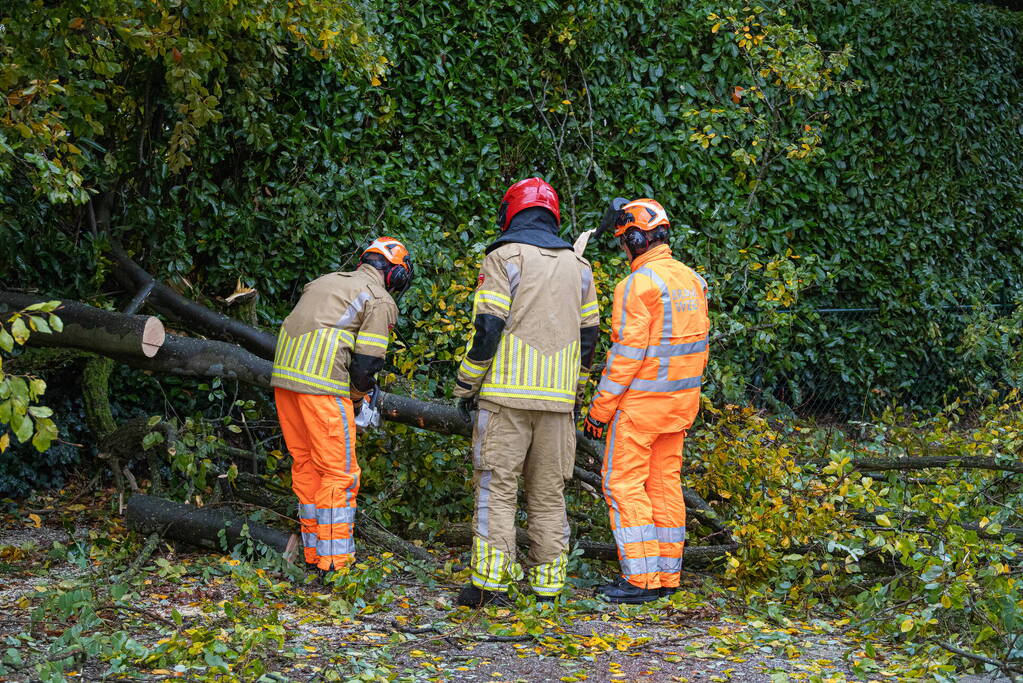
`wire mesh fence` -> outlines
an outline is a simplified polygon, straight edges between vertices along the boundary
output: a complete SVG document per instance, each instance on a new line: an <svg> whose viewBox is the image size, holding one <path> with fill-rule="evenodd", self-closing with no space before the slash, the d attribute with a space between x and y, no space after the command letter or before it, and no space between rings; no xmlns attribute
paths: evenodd
<svg viewBox="0 0 1023 683"><path fill-rule="evenodd" d="M768 410L789 412L820 421L844 421L867 418L892 405L928 410L937 409L953 401L971 403L1006 394L1018 384L1020 368L1009 364L1018 363L1018 334L1013 337L1017 353L1005 353L1005 338L986 344L985 334L1017 309L1012 303L976 306L921 307L915 310L886 311L880 308L828 308L784 311L776 336L792 341L782 354L762 354L752 362L746 394L751 403Z"/></svg>

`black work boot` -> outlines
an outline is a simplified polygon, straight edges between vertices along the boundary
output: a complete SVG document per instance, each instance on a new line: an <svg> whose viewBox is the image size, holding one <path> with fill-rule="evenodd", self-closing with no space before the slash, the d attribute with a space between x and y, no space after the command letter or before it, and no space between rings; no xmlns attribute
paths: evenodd
<svg viewBox="0 0 1023 683"><path fill-rule="evenodd" d="M672 587L662 587L658 589L661 597L669 597L669 598L673 595L679 590L679 586L674 586Z"/></svg>
<svg viewBox="0 0 1023 683"><path fill-rule="evenodd" d="M456 605L476 608L487 606L494 606L507 607L512 605L506 594L504 593L482 589L470 583L464 586L461 590L456 600Z"/></svg>
<svg viewBox="0 0 1023 683"><path fill-rule="evenodd" d="M537 603L554 603L557 596L549 596L536 594L535 597Z"/></svg>
<svg viewBox="0 0 1023 683"><path fill-rule="evenodd" d="M624 577L620 577L615 581L598 589L598 597L612 603L619 604L639 604L653 601L661 598L660 588L640 588L630 583Z"/></svg>

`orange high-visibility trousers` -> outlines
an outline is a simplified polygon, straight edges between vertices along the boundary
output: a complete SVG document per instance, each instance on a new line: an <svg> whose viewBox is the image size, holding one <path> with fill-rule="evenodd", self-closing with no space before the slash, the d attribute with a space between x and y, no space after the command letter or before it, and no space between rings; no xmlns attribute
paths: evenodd
<svg viewBox="0 0 1023 683"><path fill-rule="evenodd" d="M292 458L292 487L299 501L299 510L305 561L325 570L345 566L354 560L353 528L361 471L356 460L354 411L350 398L340 396L303 394L275 387L275 402L284 439Z"/></svg>
<svg viewBox="0 0 1023 683"><path fill-rule="evenodd" d="M609 507L611 526L617 548L623 576L632 584L642 588L675 587L679 585L685 535L686 513L680 475L685 432L655 433L638 431L625 412L617 411L608 428L605 454L602 470L604 494Z"/></svg>

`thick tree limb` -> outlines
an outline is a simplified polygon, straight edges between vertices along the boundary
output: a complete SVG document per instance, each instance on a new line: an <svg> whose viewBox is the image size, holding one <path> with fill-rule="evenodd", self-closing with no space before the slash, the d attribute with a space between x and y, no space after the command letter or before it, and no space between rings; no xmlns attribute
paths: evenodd
<svg viewBox="0 0 1023 683"><path fill-rule="evenodd" d="M273 359L276 342L274 335L213 311L183 296L164 284L158 282L127 255L119 245L114 245L111 254L116 265L115 276L129 291L144 291L153 286L146 294L148 305L158 312L172 319L186 323L189 327L209 336L236 341L246 349L265 359Z"/></svg>
<svg viewBox="0 0 1023 683"><path fill-rule="evenodd" d="M96 350L96 346L105 349L104 355L118 354L137 355L147 358L155 356L165 339L165 329L159 319L151 316L125 315L104 310L69 300L61 300L61 306L55 311L63 324L63 330L58 333L34 332L29 339L33 345L69 347L86 350ZM49 298L9 291L0 291L0 309L11 311L21 310L31 305L53 300Z"/></svg>
<svg viewBox="0 0 1023 683"><path fill-rule="evenodd" d="M224 535L228 549L243 540L242 529L247 526L247 537L264 544L285 555L292 554L301 546L297 536L284 533L270 527L240 518L229 510L222 508L198 508L194 506L145 495L134 495L128 502L126 520L128 528L143 534L158 533L161 537L215 550L221 550L221 531Z"/></svg>
<svg viewBox="0 0 1023 683"><path fill-rule="evenodd" d="M921 456L919 457L882 458L853 458L852 463L855 469L863 471L905 471L938 468L982 469L996 471L1023 473L1023 463L1000 461L992 457L962 456ZM827 460L816 459L800 461L800 465L814 465L825 466L831 462Z"/></svg>

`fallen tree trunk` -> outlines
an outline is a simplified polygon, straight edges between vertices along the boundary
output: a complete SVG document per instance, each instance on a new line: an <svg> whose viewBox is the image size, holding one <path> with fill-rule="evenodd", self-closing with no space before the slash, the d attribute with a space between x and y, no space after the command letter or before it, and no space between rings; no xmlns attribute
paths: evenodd
<svg viewBox="0 0 1023 683"><path fill-rule="evenodd" d="M234 492L241 500L270 510L282 516L293 520L297 526L298 522L295 518L296 502L291 492L271 486L259 476L241 472L234 484ZM431 564L437 564L439 559L430 554L426 549L409 542L392 533L362 511L357 509L357 522L354 527L355 536L399 556Z"/></svg>
<svg viewBox="0 0 1023 683"><path fill-rule="evenodd" d="M128 528L144 535L156 533L162 537L217 551L225 551L248 538L261 543L290 558L296 554L301 545L297 535L284 533L264 525L240 518L229 509L205 507L201 508L147 495L138 494L131 497L127 505L126 520ZM226 547L221 544L222 532Z"/></svg>
<svg viewBox="0 0 1023 683"><path fill-rule="evenodd" d="M854 458L851 462L855 469L868 472L895 471L908 471L935 468L948 468L979 469L1023 473L1023 463L1002 461L992 457L968 456L919 456L915 457L881 458ZM812 465L825 466L831 463L828 459L800 460L800 466Z"/></svg>
<svg viewBox="0 0 1023 683"><path fill-rule="evenodd" d="M104 355L118 354L151 358L155 356L165 341L165 329L160 320L152 316L126 315L108 311L72 301L61 300L61 306L53 312L61 319L64 328L59 332L34 331L30 338L32 345L67 347L85 350L105 349ZM0 310L18 311L35 304L54 300L49 298L9 291L0 291Z"/></svg>
<svg viewBox="0 0 1023 683"><path fill-rule="evenodd" d="M174 320L184 322L201 333L214 337L236 341L243 347L265 359L273 359L276 342L274 335L218 313L183 296L164 284L158 282L127 255L118 245L114 245L111 254L116 265L115 275L124 287L133 292L145 292L146 303L158 312Z"/></svg>

